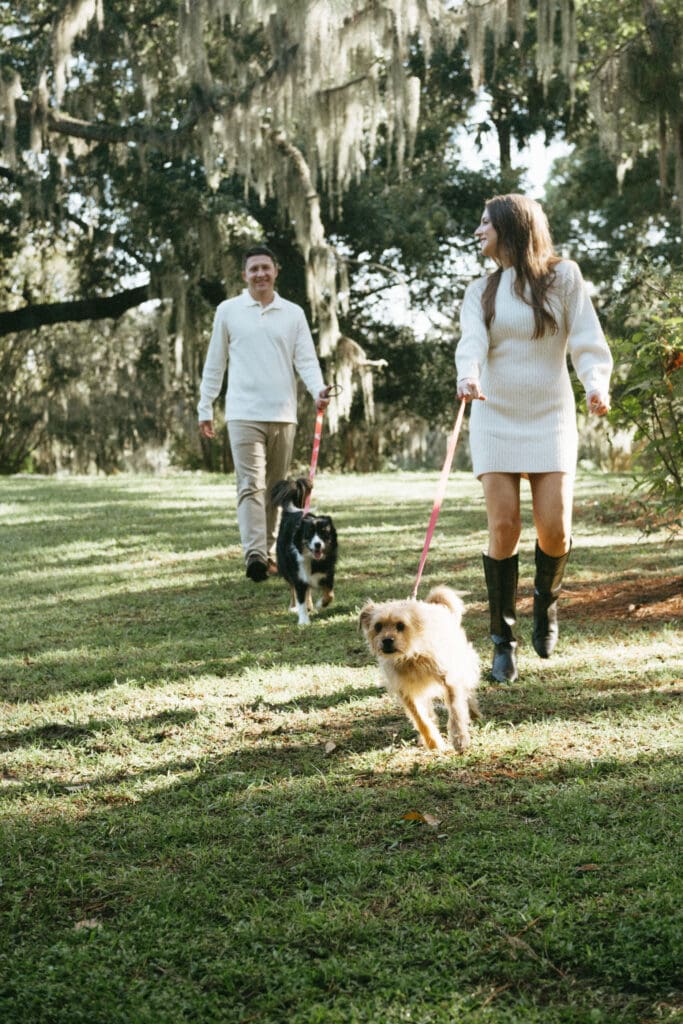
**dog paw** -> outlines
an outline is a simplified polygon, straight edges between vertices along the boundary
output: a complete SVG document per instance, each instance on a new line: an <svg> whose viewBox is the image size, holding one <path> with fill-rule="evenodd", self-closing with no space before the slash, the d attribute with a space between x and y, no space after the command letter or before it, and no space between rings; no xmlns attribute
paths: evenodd
<svg viewBox="0 0 683 1024"><path fill-rule="evenodd" d="M463 753L470 745L470 735L453 735L450 737L452 746L456 753Z"/></svg>

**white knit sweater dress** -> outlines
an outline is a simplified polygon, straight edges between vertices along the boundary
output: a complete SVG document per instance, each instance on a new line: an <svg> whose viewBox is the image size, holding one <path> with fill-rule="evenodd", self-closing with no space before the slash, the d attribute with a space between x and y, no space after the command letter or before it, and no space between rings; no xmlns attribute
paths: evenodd
<svg viewBox="0 0 683 1024"><path fill-rule="evenodd" d="M567 363L567 351L587 395L596 390L607 396L613 360L578 266L566 259L556 265L556 277L546 299L559 325L558 332L534 339L534 310L513 291L515 268L503 270L496 297L495 316L488 331L484 323L481 299L488 277L478 279L467 287L461 310L461 337L456 350L457 381L467 378L478 380L486 401L473 401L470 422L470 443L474 475L478 477L489 472L527 473L560 471L573 475L576 467L578 440L575 403Z"/></svg>

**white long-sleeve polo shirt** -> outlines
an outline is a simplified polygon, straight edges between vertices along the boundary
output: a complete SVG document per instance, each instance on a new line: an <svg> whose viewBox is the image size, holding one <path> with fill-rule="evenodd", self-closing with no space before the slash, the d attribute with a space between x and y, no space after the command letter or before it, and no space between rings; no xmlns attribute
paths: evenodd
<svg viewBox="0 0 683 1024"><path fill-rule="evenodd" d="M198 407L199 421L213 420L213 403L220 392L226 367L228 367L228 382L225 412L226 420L297 423L297 373L315 401L325 386L313 340L303 309L275 293L273 301L265 308L245 289L240 295L219 304L215 314L212 334L203 370Z"/></svg>

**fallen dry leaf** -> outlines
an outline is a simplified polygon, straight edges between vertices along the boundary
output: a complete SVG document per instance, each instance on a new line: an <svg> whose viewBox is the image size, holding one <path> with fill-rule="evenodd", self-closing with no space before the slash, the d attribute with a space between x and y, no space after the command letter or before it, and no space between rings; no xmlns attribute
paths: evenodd
<svg viewBox="0 0 683 1024"><path fill-rule="evenodd" d="M74 928L75 930L98 929L102 929L102 922L95 918L84 919L75 923Z"/></svg>
<svg viewBox="0 0 683 1024"><path fill-rule="evenodd" d="M324 751L326 755L331 754L337 748L337 744L332 741L328 741L325 745Z"/></svg>
<svg viewBox="0 0 683 1024"><path fill-rule="evenodd" d="M423 816L425 823L436 829L441 823L441 820L430 814L425 812Z"/></svg>
<svg viewBox="0 0 683 1024"><path fill-rule="evenodd" d="M425 813L414 810L406 812L403 816L403 820L414 821L418 821L427 824L431 827L436 829L441 824L441 820L426 812Z"/></svg>

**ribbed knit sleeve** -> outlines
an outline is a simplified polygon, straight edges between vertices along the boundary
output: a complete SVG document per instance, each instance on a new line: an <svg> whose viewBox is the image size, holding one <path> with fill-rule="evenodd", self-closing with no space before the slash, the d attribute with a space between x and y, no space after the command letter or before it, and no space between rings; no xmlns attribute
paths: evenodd
<svg viewBox="0 0 683 1024"><path fill-rule="evenodd" d="M568 349L575 371L587 394L593 391L608 395L613 360L602 329L578 265L572 261L563 261L561 265L563 277L563 300Z"/></svg>
<svg viewBox="0 0 683 1024"><path fill-rule="evenodd" d="M461 336L456 348L455 358L458 382L464 379L480 380L481 370L486 360L489 347L489 335L484 323L481 297L488 279L484 278L472 282L465 291L461 308L460 318Z"/></svg>

